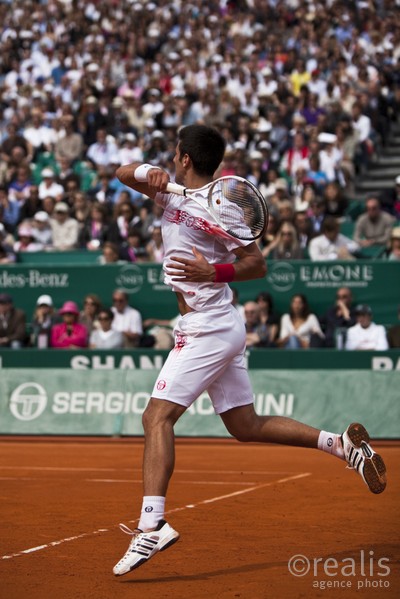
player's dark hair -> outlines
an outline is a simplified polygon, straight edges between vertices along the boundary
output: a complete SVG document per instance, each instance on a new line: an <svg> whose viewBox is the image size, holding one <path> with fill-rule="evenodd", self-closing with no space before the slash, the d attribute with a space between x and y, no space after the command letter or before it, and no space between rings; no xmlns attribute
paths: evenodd
<svg viewBox="0 0 400 599"><path fill-rule="evenodd" d="M216 129L204 125L194 124L182 128L178 133L180 158L186 154L190 157L196 174L203 176L212 176L215 172L222 161L225 151L225 140Z"/></svg>

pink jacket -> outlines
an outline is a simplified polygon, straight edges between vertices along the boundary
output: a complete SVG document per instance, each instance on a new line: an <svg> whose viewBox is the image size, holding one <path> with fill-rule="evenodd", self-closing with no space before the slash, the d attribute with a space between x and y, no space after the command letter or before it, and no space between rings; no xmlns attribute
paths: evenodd
<svg viewBox="0 0 400 599"><path fill-rule="evenodd" d="M50 346L57 348L67 348L71 346L86 347L88 346L88 332L86 328L83 324L75 323L71 325L71 331L68 335L67 326L64 322L53 326L51 331Z"/></svg>

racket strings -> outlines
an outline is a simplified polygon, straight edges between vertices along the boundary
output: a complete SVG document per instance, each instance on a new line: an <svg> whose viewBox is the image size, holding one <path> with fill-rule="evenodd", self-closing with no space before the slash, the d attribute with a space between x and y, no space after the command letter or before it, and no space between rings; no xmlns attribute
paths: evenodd
<svg viewBox="0 0 400 599"><path fill-rule="evenodd" d="M212 203L212 208L215 212L223 225L236 236L243 239L256 239L261 235L265 228L267 219L266 206L258 191L247 181L233 178L228 180L228 178L214 183L210 191L210 199Z"/></svg>

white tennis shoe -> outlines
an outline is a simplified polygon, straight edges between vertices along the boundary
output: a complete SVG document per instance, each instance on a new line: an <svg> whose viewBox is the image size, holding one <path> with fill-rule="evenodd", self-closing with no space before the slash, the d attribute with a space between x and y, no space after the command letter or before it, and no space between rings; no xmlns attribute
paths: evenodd
<svg viewBox="0 0 400 599"><path fill-rule="evenodd" d="M146 532L139 529L131 530L125 524L120 524L120 527L123 532L132 536L128 549L119 562L114 566L113 571L114 575L118 576L123 575L137 568L147 561L159 551L163 551L179 540L179 533L172 528L165 520L161 520L154 531Z"/></svg>
<svg viewBox="0 0 400 599"><path fill-rule="evenodd" d="M341 436L345 457L349 468L354 469L362 478L371 492L377 494L382 493L385 489L387 481L386 474L386 468L382 457L373 450L369 443L370 439L369 435L364 426L358 423L352 423Z"/></svg>

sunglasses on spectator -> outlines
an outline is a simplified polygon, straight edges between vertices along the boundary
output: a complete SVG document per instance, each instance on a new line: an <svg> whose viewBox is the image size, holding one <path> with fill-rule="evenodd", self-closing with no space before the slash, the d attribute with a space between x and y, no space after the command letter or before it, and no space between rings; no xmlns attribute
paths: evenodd
<svg viewBox="0 0 400 599"><path fill-rule="evenodd" d="M123 303L125 302L125 298L113 298L113 302L116 303Z"/></svg>
<svg viewBox="0 0 400 599"><path fill-rule="evenodd" d="M101 321L109 321L110 319L110 317L106 316L101 316L103 317L99 317L98 320Z"/></svg>

